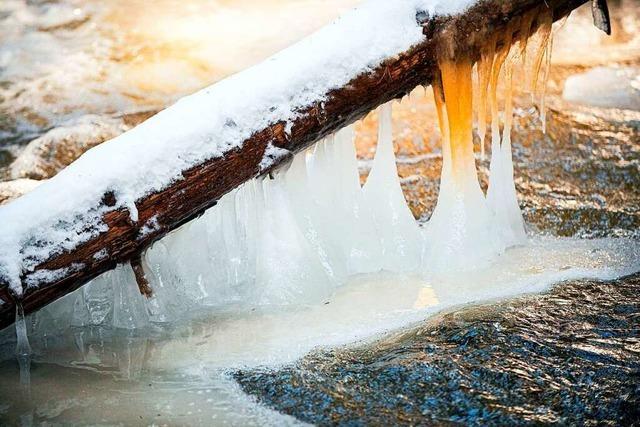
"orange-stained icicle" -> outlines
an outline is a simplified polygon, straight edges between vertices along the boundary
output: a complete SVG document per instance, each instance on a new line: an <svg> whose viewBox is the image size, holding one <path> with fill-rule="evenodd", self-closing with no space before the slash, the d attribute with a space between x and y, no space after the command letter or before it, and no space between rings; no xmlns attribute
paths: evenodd
<svg viewBox="0 0 640 427"><path fill-rule="evenodd" d="M471 60L467 58L462 58L455 61L445 60L440 63L443 91L448 122L451 163L454 183L459 175L475 172L475 161L473 151L472 126L473 111L472 102L473 95L472 82L472 71L473 65Z"/></svg>
<svg viewBox="0 0 640 427"><path fill-rule="evenodd" d="M528 79L529 87L533 97L538 90L539 76L545 55L546 49L548 46L551 35L553 19L551 13L547 11L540 14L540 26L535 34L534 57L533 63L531 69L531 74Z"/></svg>
<svg viewBox="0 0 640 427"><path fill-rule="evenodd" d="M450 167L451 163L450 148L449 125L445 103L442 82L440 74L437 74L432 86L433 87L434 97L438 117L439 127L441 132L442 142L443 164L444 167Z"/></svg>
<svg viewBox="0 0 640 427"><path fill-rule="evenodd" d="M498 48L495 56L491 72L490 85L491 114L492 120L492 150L496 149L499 144L500 138L499 108L497 94L498 96L498 87L501 70L510 50L511 40L511 35L509 34L506 38L502 47Z"/></svg>
<svg viewBox="0 0 640 427"><path fill-rule="evenodd" d="M533 10L525 14L521 21L520 26L519 41L518 39L520 56L522 61L522 66L526 79L527 59L527 51L529 39L531 35L531 29L534 19L536 15L537 11Z"/></svg>
<svg viewBox="0 0 640 427"><path fill-rule="evenodd" d="M505 65L505 99L504 116L504 120L503 139L510 135L512 125L513 117L513 81L514 59L510 58Z"/></svg>
<svg viewBox="0 0 640 427"><path fill-rule="evenodd" d="M540 101L540 113L542 128L543 133L546 133L546 108L545 104L546 98L546 94L549 77L553 45L553 36L549 37L545 51L545 63L544 67L542 71L542 81L540 85L539 91Z"/></svg>
<svg viewBox="0 0 640 427"><path fill-rule="evenodd" d="M485 154L485 142L487 118L487 104L491 72L493 65L495 53L495 38L492 38L486 47L482 50L480 59L477 66L478 74L478 91L479 96L476 97L477 113L478 132L480 140L481 151L481 155L484 160Z"/></svg>

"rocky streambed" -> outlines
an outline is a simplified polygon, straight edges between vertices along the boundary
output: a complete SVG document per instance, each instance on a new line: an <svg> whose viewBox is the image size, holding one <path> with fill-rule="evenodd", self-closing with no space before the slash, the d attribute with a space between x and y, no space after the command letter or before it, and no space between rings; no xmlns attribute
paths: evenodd
<svg viewBox="0 0 640 427"><path fill-rule="evenodd" d="M636 425L640 419L640 274L608 282L583 280L558 284L554 290L542 295L524 297L511 301L464 308L441 314L409 330L392 334L374 343L359 347L317 352L292 366L277 370L238 372L235 377L244 389L272 408L313 424L368 425L421 424L508 425L558 424L563 425Z"/></svg>

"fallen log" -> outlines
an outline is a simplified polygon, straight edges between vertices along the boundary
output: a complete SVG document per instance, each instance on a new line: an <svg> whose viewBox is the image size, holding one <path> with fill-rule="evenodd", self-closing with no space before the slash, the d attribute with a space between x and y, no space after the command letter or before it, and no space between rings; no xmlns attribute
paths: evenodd
<svg viewBox="0 0 640 427"><path fill-rule="evenodd" d="M158 239L212 207L220 197L252 178L269 173L299 152L326 136L361 118L381 104L404 96L417 86L430 84L438 72L438 55L468 55L477 60L484 42L493 34L504 32L508 23L527 14L552 16L554 21L562 18L587 0L460 0L460 10L451 5L436 11L417 7L431 4L426 0L407 0L391 6L381 1L373 1L321 34L290 49L286 54L270 59L276 61L298 55L322 56L323 52L309 52L325 37L330 46L362 28L349 28L359 13L383 16L391 10L409 13L412 26L396 28L377 27L377 31L388 37L398 36L406 46L399 42L377 50L373 58L363 57L359 67L342 67L339 61L328 61L324 76L334 73L342 78L320 88L301 85L288 101L289 110L277 103L263 110L253 108L253 93L242 92L249 77L268 79L275 76L261 76L261 71L270 70L270 64L240 74L170 108L172 113L161 113L129 133L128 139L158 137L164 145L157 149L150 140L148 148L160 171L156 173L143 152L115 140L93 149L71 166L32 193L0 209L0 328L13 323L17 303L30 313L67 294L120 263L131 262L142 293L151 294L140 263L140 253ZM191 117L183 116L185 110L206 115L215 107L209 118L198 118L197 125L212 120L225 123L219 127L232 136L200 135L191 131ZM228 92L219 87L238 89L236 96L247 98L235 111L246 109L257 124L254 128L241 125L247 118L226 114L219 104L229 101ZM128 168L135 167L130 158L141 155L136 179L149 175L149 180L129 182ZM88 184L67 191L61 187L71 179L80 180L86 177ZM306 68L296 69L300 61L291 61L291 75L304 75ZM95 172L108 157L114 171ZM202 144L184 147L180 143L191 138L201 138ZM415 26L419 30L417 38L403 36ZM533 18L532 30L541 24L539 19ZM509 40L519 38L518 29L514 31ZM108 179L96 182L94 174ZM53 201L46 199L53 191L56 195ZM113 151L113 147L122 147L122 153ZM378 22L368 22L372 29ZM219 137L223 144L212 141ZM115 163L120 158L123 168Z"/></svg>

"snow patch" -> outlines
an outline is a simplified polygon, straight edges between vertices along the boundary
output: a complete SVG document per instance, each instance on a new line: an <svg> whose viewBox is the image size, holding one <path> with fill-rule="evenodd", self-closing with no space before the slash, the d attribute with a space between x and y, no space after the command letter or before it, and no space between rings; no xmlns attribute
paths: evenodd
<svg viewBox="0 0 640 427"><path fill-rule="evenodd" d="M41 269L36 271L28 276L25 280L27 287L37 286L39 284L44 282L47 283L51 283L59 279L63 278L70 273L75 272L80 270L84 267L84 263L74 263L67 267L53 270L45 269Z"/></svg>
<svg viewBox="0 0 640 427"><path fill-rule="evenodd" d="M266 148L259 166L261 173L267 170L279 161L285 158L291 154L291 152L285 149L276 146L271 142L269 142Z"/></svg>

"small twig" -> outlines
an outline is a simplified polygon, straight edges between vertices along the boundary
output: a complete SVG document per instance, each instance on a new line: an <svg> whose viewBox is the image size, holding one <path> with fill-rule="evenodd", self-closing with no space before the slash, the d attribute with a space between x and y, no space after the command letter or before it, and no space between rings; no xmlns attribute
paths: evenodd
<svg viewBox="0 0 640 427"><path fill-rule="evenodd" d="M147 298L152 297L153 293L152 289L146 277L142 264L141 255L137 253L130 261L140 293Z"/></svg>

